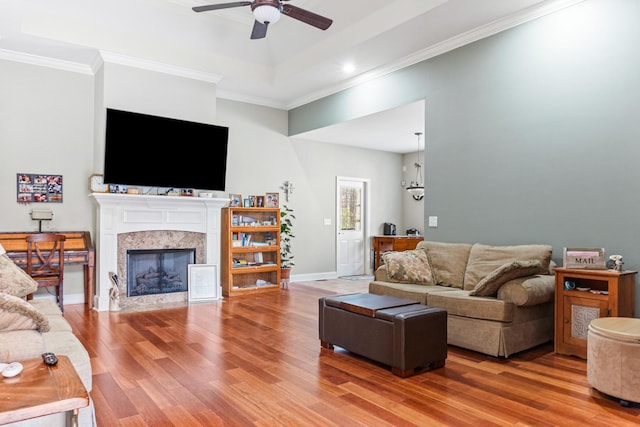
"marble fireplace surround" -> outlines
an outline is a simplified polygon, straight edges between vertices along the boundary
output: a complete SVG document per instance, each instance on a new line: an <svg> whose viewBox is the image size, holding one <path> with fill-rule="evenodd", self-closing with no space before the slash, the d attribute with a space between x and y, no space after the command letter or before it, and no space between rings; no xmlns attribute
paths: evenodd
<svg viewBox="0 0 640 427"><path fill-rule="evenodd" d="M225 198L215 198L94 193L90 195L97 204L96 262L96 286L94 298L94 308L99 311L109 311L109 291L112 285L109 276L109 272L117 272L120 279L121 294L121 304L123 308L134 305L139 306L169 302L186 301L186 292L164 295L126 298L126 249L196 248L196 263L220 265L221 225L221 209L228 205L229 200ZM218 276L217 283L221 283Z"/></svg>
<svg viewBox="0 0 640 427"><path fill-rule="evenodd" d="M155 307L164 305L186 303L188 299L187 292L178 292L159 294L153 294L137 296L128 296L128 288L134 284L128 283L127 251L141 249L195 249L196 255L196 264L204 264L204 249L206 238L206 234L183 231L171 231L159 230L157 231L142 231L117 234L117 255L120 296L120 306L123 311L143 309L150 306Z"/></svg>

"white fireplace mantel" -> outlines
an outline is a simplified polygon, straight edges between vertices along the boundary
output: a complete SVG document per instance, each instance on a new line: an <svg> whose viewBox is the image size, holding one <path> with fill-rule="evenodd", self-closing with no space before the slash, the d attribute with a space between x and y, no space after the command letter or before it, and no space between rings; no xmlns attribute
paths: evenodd
<svg viewBox="0 0 640 427"><path fill-rule="evenodd" d="M219 265L221 238L220 233L221 209L230 203L228 199L218 198L142 195L99 193L90 194L97 204L96 267L96 286L93 306L99 311L109 310L109 290L111 286L108 272L118 272L117 249L118 234L143 231L166 230L206 233L205 254L206 264ZM218 276L217 283L221 282Z"/></svg>

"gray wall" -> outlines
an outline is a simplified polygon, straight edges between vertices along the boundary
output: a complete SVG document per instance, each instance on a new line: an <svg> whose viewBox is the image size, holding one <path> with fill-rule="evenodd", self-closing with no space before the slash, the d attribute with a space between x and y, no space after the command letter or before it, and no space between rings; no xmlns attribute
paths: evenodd
<svg viewBox="0 0 640 427"><path fill-rule="evenodd" d="M633 0L588 0L574 6L397 72L367 85L368 90L394 94L380 111L400 102L411 103L417 94L426 99L426 179L425 218L431 215L439 216L439 228L426 228L427 239L452 242L481 242L489 244L547 243L553 245L554 258L561 266L563 247L604 247L608 254L623 254L626 269L640 270L640 228L638 224L640 179L636 161L640 156L640 59L637 48L640 44L640 2ZM371 107L358 105L359 94L365 89L364 85L290 111L290 132L295 133L349 119ZM342 111L340 105L351 105L351 112Z"/></svg>

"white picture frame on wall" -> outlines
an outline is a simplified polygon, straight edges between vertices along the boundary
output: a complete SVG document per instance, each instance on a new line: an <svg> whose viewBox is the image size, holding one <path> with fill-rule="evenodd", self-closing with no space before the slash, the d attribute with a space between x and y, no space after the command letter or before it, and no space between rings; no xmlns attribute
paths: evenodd
<svg viewBox="0 0 640 427"><path fill-rule="evenodd" d="M189 302L205 302L221 300L220 287L218 283L218 266L214 264L188 264L188 294Z"/></svg>

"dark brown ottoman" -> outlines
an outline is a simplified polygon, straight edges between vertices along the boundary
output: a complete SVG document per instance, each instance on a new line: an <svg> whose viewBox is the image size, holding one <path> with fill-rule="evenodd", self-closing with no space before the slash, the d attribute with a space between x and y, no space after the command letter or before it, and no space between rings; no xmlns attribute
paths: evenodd
<svg viewBox="0 0 640 427"><path fill-rule="evenodd" d="M411 376L419 371L443 367L447 356L447 310L425 306L415 301L395 297L371 294L349 294L319 298L319 334L322 347L333 350L334 344L351 352L390 366L394 374L403 377Z"/></svg>

